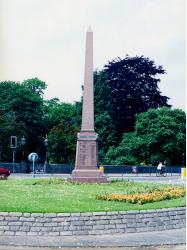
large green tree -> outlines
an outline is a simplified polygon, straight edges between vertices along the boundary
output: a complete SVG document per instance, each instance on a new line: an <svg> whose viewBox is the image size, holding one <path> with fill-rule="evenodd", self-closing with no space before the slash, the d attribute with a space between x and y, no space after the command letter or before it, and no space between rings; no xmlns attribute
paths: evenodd
<svg viewBox="0 0 187 250"><path fill-rule="evenodd" d="M12 158L11 153L12 153L10 147L10 137L13 136L17 135L19 139L20 137L24 135L25 137L25 127L24 123L20 121L16 121L16 117L14 113L10 111L10 112L0 115L0 162L3 161L8 162ZM18 154L20 150L21 149L20 144L18 144Z"/></svg>
<svg viewBox="0 0 187 250"><path fill-rule="evenodd" d="M118 147L111 147L107 154L105 159L107 164L140 164L141 162L145 162L145 164L157 165L159 161L166 161L168 165L183 165L185 161L186 156L185 143L186 139L185 132L185 124L186 119L184 111L178 109L162 108L157 109L151 109L146 112L139 114L136 119L135 132L125 133L121 142Z"/></svg>
<svg viewBox="0 0 187 250"><path fill-rule="evenodd" d="M43 137L46 132L43 109L43 100L41 91L47 87L43 82L36 78L32 79L28 79L22 83L9 81L4 82L0 82L0 130L3 131L5 130L5 126L9 123L9 129L5 132L1 133L2 160L10 160L10 154L8 149L11 135L15 135L18 136L18 140L20 140L22 135L25 135L27 142L27 152L31 152L34 151L42 154L44 150L41 145L43 145Z"/></svg>
<svg viewBox="0 0 187 250"><path fill-rule="evenodd" d="M165 106L169 107L168 102L168 97L162 95L158 85L160 81L158 76L165 73L165 71L162 66L156 66L154 62L148 58L141 56L132 57L126 56L124 59L118 58L112 61L105 65L103 71L106 75L106 79L105 84L107 89L110 93L108 101L112 103L112 110L113 122L116 128L118 138L119 140L124 132L129 132L134 130L135 116L136 114L147 111L150 108L156 108L160 107Z"/></svg>

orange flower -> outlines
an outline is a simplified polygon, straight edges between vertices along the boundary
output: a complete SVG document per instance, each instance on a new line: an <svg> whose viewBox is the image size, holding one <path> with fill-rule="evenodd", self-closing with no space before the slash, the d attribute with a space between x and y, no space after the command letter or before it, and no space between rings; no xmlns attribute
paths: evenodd
<svg viewBox="0 0 187 250"><path fill-rule="evenodd" d="M150 202L154 202L163 200L181 197L185 195L185 189L181 187L167 187L162 190L159 191L155 191L151 193L135 194L119 194L101 195L97 195L96 198L98 199L112 201L123 201L131 203L135 203L142 204Z"/></svg>

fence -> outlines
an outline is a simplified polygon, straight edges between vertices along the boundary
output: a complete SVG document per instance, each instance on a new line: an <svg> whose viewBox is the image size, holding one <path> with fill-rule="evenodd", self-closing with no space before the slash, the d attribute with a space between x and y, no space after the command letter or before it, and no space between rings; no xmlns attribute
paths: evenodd
<svg viewBox="0 0 187 250"><path fill-rule="evenodd" d="M142 174L150 174L148 175L156 174L157 170L157 167L155 166L137 166L117 165L104 165L104 173L107 174L131 174L136 168L136 173L137 175ZM166 172L171 175L173 174L177 174L180 175L181 173L181 168L184 166L167 166L166 168Z"/></svg>
<svg viewBox="0 0 187 250"><path fill-rule="evenodd" d="M41 164L35 164L35 172L42 173L55 173L59 174L61 173L66 174L70 174L75 166L68 164L45 164L47 165ZM13 166L13 163L0 163L0 167L8 169L13 173L29 173L33 171L33 167L32 164L28 163L15 163Z"/></svg>
<svg viewBox="0 0 187 250"><path fill-rule="evenodd" d="M119 165L104 165L104 173L107 174L132 174L132 170L135 166L137 175L146 174L152 175L156 174L157 168L156 166L139 166ZM66 164L48 164L44 166L44 164L36 164L35 169L36 173L37 172L43 173L41 172L49 173L54 174L52 173L61 174L71 174L73 169L74 169L74 165ZM28 173L32 172L32 164L28 163L27 164L21 163L16 163L15 162L14 167L12 163L0 163L0 167L9 169L11 172L18 173ZM175 174L181 175L181 168L184 166L167 166L166 170L168 174L172 175Z"/></svg>

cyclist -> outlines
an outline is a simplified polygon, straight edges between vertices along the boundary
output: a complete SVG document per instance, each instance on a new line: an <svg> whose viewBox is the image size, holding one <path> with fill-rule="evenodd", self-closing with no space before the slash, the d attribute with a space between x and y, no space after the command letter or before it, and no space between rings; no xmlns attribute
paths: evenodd
<svg viewBox="0 0 187 250"><path fill-rule="evenodd" d="M166 173L166 169L165 165L161 164L163 163L161 162L160 161L157 167L157 173L161 175L160 176L164 175L165 171Z"/></svg>
<svg viewBox="0 0 187 250"><path fill-rule="evenodd" d="M162 162L159 162L158 166L157 167L157 174L158 172L161 176L162 169L162 165L163 166Z"/></svg>

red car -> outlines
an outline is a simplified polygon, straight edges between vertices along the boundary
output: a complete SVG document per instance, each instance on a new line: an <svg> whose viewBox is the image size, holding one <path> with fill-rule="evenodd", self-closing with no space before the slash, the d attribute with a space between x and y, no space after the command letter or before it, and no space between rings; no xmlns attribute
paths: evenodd
<svg viewBox="0 0 187 250"><path fill-rule="evenodd" d="M11 171L9 170L4 168L0 168L0 179L7 179L8 177L11 173Z"/></svg>

